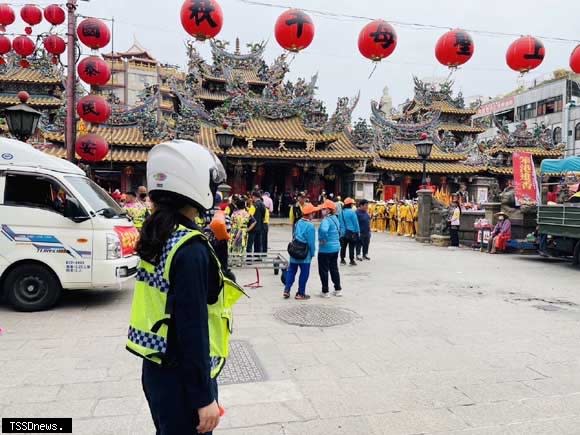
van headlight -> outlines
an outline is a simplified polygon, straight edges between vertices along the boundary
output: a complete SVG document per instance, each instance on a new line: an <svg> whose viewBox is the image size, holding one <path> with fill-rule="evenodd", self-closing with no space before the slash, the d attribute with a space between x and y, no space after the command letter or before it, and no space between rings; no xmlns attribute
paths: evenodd
<svg viewBox="0 0 580 435"><path fill-rule="evenodd" d="M106 247L107 257L106 255L107 260L113 260L121 258L122 256L121 242L118 234L108 233L106 237L107 237L106 241L107 245Z"/></svg>

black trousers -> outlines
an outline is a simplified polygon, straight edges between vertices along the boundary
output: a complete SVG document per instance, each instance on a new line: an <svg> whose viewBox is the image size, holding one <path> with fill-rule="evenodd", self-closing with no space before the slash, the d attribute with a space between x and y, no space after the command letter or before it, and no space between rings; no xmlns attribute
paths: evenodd
<svg viewBox="0 0 580 435"><path fill-rule="evenodd" d="M182 380L182 375L179 369L162 367L148 361L143 361L142 384L156 430L156 435L199 435L196 428L199 424L199 418L197 410L192 406L188 406L188 400ZM217 397L217 386L214 384L214 396ZM211 435L210 432L204 435Z"/></svg>
<svg viewBox="0 0 580 435"><path fill-rule="evenodd" d="M335 253L318 253L318 266L320 278L322 286L322 293L329 293L329 272L336 291L341 290L340 277L338 265L338 257L339 253L337 252Z"/></svg>
<svg viewBox="0 0 580 435"><path fill-rule="evenodd" d="M348 241L344 238L340 238L341 247L340 256L341 260L345 260L347 246L348 248L350 261L353 262L355 257L355 246L357 242L355 241Z"/></svg>
<svg viewBox="0 0 580 435"><path fill-rule="evenodd" d="M264 230L262 234L262 248L261 252L266 253L268 252L268 240L269 224L264 224Z"/></svg>
<svg viewBox="0 0 580 435"><path fill-rule="evenodd" d="M361 254L361 250L364 257L368 256L370 242L371 238L371 234L370 233L368 234L361 234L358 241L356 248L356 254L358 258Z"/></svg>
<svg viewBox="0 0 580 435"><path fill-rule="evenodd" d="M450 229L451 246L454 247L459 247L459 227L457 226L451 226Z"/></svg>

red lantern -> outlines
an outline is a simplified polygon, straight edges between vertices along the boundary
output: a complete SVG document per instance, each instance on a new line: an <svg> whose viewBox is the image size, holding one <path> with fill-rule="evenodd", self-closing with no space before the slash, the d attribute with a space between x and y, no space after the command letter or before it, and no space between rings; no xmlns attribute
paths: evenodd
<svg viewBox="0 0 580 435"><path fill-rule="evenodd" d="M81 159L90 162L98 162L104 159L107 155L109 151L109 145L101 136L94 134L87 134L77 139L75 146L76 152Z"/></svg>
<svg viewBox="0 0 580 435"><path fill-rule="evenodd" d="M275 26L275 36L277 41L282 48L294 52L298 52L308 47L313 42L315 31L315 26L310 16L298 9L290 9L279 16Z"/></svg>
<svg viewBox="0 0 580 435"><path fill-rule="evenodd" d="M3 26L7 26L13 24L16 18L15 15L13 8L10 5L6 4L0 4L0 25Z"/></svg>
<svg viewBox="0 0 580 435"><path fill-rule="evenodd" d="M435 50L435 55L437 59L441 64L451 68L455 68L466 63L473 56L475 47L472 38L466 31L459 29L454 29L441 36L437 43Z"/></svg>
<svg viewBox="0 0 580 435"><path fill-rule="evenodd" d="M45 38L43 43L45 48L47 52L53 55L52 60L53 63L58 63L59 56L65 52L66 48L66 44L64 40L60 37L56 35L50 35Z"/></svg>
<svg viewBox="0 0 580 435"><path fill-rule="evenodd" d="M181 24L188 34L201 41L217 36L221 30L223 25L223 12L218 2L214 0L186 0L183 4L181 10Z"/></svg>
<svg viewBox="0 0 580 435"><path fill-rule="evenodd" d="M397 36L395 30L390 24L383 20L375 20L365 26L360 33L358 43L359 50L363 56L374 61L380 61L393 53L397 45Z"/></svg>
<svg viewBox="0 0 580 435"><path fill-rule="evenodd" d="M111 71L109 65L101 58L97 56L88 56L79 63L77 68L79 76L82 80L91 85L102 86L106 84L111 79Z"/></svg>
<svg viewBox="0 0 580 435"><path fill-rule="evenodd" d="M109 44L111 38L111 34L107 25L101 20L94 18L87 18L78 25L77 34L82 43L90 48L95 49L103 48Z"/></svg>
<svg viewBox="0 0 580 435"><path fill-rule="evenodd" d="M32 32L32 26L36 25L41 23L43 14L41 9L37 6L33 4L27 4L21 9L20 14L23 21L29 25L25 29L25 31L29 36Z"/></svg>
<svg viewBox="0 0 580 435"><path fill-rule="evenodd" d="M89 95L81 98L77 104L77 111L79 115L84 121L97 124L101 124L106 122L110 118L112 110L110 104L103 97L96 95Z"/></svg>
<svg viewBox="0 0 580 435"><path fill-rule="evenodd" d="M300 175L300 169L297 167L293 167L291 170L291 176L295 178L299 177Z"/></svg>
<svg viewBox="0 0 580 435"><path fill-rule="evenodd" d="M27 68L31 65L25 58L33 54L36 48L34 43L29 37L25 36L17 36L14 40L12 44L14 50L17 54L21 56L20 66L23 68Z"/></svg>
<svg viewBox="0 0 580 435"><path fill-rule="evenodd" d="M538 39L531 36L523 36L512 43L508 49L506 56L506 60L507 64L510 68L523 74L538 67L542 63L545 56L545 49L543 43Z"/></svg>
<svg viewBox="0 0 580 435"><path fill-rule="evenodd" d="M6 62L3 58L4 55L8 53L12 50L12 44L9 38L4 35L0 35L0 64L4 64Z"/></svg>
<svg viewBox="0 0 580 435"><path fill-rule="evenodd" d="M55 26L60 25L64 23L66 18L65 12L58 4L52 4L45 8L44 12L44 16L47 21L51 24Z"/></svg>
<svg viewBox="0 0 580 435"><path fill-rule="evenodd" d="M28 92L24 91L19 91L21 92L18 92L17 96L20 102L24 104L25 103L27 103L30 98L30 96Z"/></svg>
<svg viewBox="0 0 580 435"><path fill-rule="evenodd" d="M580 74L580 45L578 45L574 50L571 55L570 60L570 66L571 70L577 74Z"/></svg>

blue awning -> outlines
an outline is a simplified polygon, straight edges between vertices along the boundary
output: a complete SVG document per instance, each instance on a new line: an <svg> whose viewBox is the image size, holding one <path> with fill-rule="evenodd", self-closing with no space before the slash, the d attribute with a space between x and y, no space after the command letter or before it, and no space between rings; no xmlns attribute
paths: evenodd
<svg viewBox="0 0 580 435"><path fill-rule="evenodd" d="M571 157L564 159L546 159L542 161L541 166L541 174L562 174L570 172L576 172L580 173L580 157L576 156L577 157Z"/></svg>

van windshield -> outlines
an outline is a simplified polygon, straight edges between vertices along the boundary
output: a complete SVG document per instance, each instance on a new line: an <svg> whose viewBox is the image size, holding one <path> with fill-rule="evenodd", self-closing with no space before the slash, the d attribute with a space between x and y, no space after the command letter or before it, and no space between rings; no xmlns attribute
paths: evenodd
<svg viewBox="0 0 580 435"><path fill-rule="evenodd" d="M120 216L124 214L122 209L120 207L107 192L94 182L88 178L84 177L79 177L65 176L66 180L70 183L91 207L96 212L108 211L104 216L108 216L114 214L114 216Z"/></svg>

